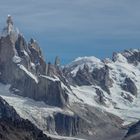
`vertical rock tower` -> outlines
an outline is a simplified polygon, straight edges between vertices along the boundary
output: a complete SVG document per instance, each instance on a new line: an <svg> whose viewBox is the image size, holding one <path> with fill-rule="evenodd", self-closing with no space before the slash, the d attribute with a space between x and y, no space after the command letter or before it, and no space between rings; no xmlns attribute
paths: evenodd
<svg viewBox="0 0 140 140"><path fill-rule="evenodd" d="M11 15L8 15L6 22L6 26L3 28L2 35L4 37L9 36L11 39L13 43L13 45L16 41L18 37L18 32L14 27L14 25Z"/></svg>
<svg viewBox="0 0 140 140"><path fill-rule="evenodd" d="M6 23L7 21L7 33L10 34L14 29L13 25L13 21L11 15L8 15L7 19Z"/></svg>

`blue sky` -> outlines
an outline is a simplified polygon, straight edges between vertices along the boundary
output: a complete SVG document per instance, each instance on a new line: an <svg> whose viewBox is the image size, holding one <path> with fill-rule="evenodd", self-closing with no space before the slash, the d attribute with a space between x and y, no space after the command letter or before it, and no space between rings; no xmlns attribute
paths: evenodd
<svg viewBox="0 0 140 140"><path fill-rule="evenodd" d="M111 57L112 52L132 48L140 48L140 0L76 0L21 0L5 0L0 2L0 27L2 28L5 23L5 19L8 14L10 14L13 16L15 24L19 29L23 33L27 40L31 37L35 38L39 42L40 46L43 50L43 53L46 59L53 61L54 57L58 55L61 59L63 64L68 63L78 56L89 56L93 55L99 58Z"/></svg>

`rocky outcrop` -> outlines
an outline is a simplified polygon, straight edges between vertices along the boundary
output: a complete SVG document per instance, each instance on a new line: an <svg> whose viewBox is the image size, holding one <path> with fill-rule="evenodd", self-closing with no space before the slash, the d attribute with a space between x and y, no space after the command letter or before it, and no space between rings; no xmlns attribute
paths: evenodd
<svg viewBox="0 0 140 140"><path fill-rule="evenodd" d="M87 85L91 85L95 82L94 81L90 72L89 71L89 67L86 65L85 64L83 69L79 69L76 75L73 79L75 84L80 85L78 86Z"/></svg>
<svg viewBox="0 0 140 140"><path fill-rule="evenodd" d="M136 123L129 127L128 131L123 140L139 140L140 138L140 121Z"/></svg>
<svg viewBox="0 0 140 140"><path fill-rule="evenodd" d="M110 78L109 73L109 68L106 64L104 67L100 68L96 68L96 67L91 71L88 65L85 64L83 68L81 70L81 68L79 69L74 77L69 73L69 71L68 73L66 68L62 71L64 71L65 75L69 81L71 83L69 84L81 86L86 85L90 86L91 85L95 85L99 86L104 90L110 94L110 92L109 88L111 88L113 83L113 80Z"/></svg>
<svg viewBox="0 0 140 140"><path fill-rule="evenodd" d="M104 67L100 69L94 69L92 73L93 79L94 79L96 84L99 85L99 86L110 94L110 92L109 88L112 87L113 81L109 76L109 68L106 64L105 67Z"/></svg>
<svg viewBox="0 0 140 140"><path fill-rule="evenodd" d="M39 79L40 81L36 88L36 91L37 91L36 94L36 100L44 101L45 102L50 105L55 106L53 105L60 107L62 107L67 104L68 100L68 95L66 93L67 91L66 90L62 88L61 83L61 81L57 79L57 80L52 81L52 79L44 76L40 76ZM41 94L38 95L38 92Z"/></svg>
<svg viewBox="0 0 140 140"><path fill-rule="evenodd" d="M129 49L131 50L126 50L120 54L125 58L126 58L127 62L132 64L137 65L140 61L140 50L138 49ZM118 57L117 58L118 53L114 52L113 55L112 59L115 63L117 61Z"/></svg>
<svg viewBox="0 0 140 140"><path fill-rule="evenodd" d="M76 124L77 136L80 136L86 139L91 140L95 139L96 140L103 140L101 139L108 140L112 140L114 136L115 136L114 140L118 140L124 135L125 131L125 130L123 131L120 124L121 124L122 120L119 118L108 113L104 112L103 112L99 109L86 105L85 105L83 109L81 105L80 107L79 104L75 104L71 107L73 111L74 109L75 114L77 114L78 118L79 118Z"/></svg>
<svg viewBox="0 0 140 140"><path fill-rule="evenodd" d="M138 49L133 49L135 50L131 49L133 50L126 50L121 54L127 59L128 63L132 63L137 65L138 63L139 61L140 63L140 50Z"/></svg>
<svg viewBox="0 0 140 140"><path fill-rule="evenodd" d="M80 121L82 121L82 119L76 115L73 116L65 114L60 113L56 113L54 116L55 128L55 130L58 134L68 136L73 136L77 135L80 131L81 127L80 129Z"/></svg>
<svg viewBox="0 0 140 140"><path fill-rule="evenodd" d="M105 105L106 105L105 100L106 102L105 97L103 93L100 89L96 88L96 92L97 96L96 96L95 100L98 104Z"/></svg>
<svg viewBox="0 0 140 140"><path fill-rule="evenodd" d="M137 88L134 82L129 78L125 78L125 80L123 84L121 85L122 89L126 91L131 93L132 95L137 96Z"/></svg>
<svg viewBox="0 0 140 140"><path fill-rule="evenodd" d="M87 106L85 105L83 108L79 105L81 104L73 104L75 105L71 106L71 110L75 112L73 114L61 113L54 113L53 117L52 115L46 118L47 120L47 131L51 133L57 132L56 133L62 136L69 136L87 139L88 140L94 140L92 139L99 140L103 140L101 139L108 140L113 140L111 139L115 136L114 140L118 140L122 138L125 134L126 130L123 130L121 127L122 120L119 118L110 114L103 112L93 107ZM109 134L108 132L109 130Z"/></svg>
<svg viewBox="0 0 140 140"><path fill-rule="evenodd" d="M13 108L14 107L9 106L0 96L0 139L3 140L32 140L51 140L51 138L49 138L45 135L44 135L42 131L40 130L29 121L21 118L20 117Z"/></svg>

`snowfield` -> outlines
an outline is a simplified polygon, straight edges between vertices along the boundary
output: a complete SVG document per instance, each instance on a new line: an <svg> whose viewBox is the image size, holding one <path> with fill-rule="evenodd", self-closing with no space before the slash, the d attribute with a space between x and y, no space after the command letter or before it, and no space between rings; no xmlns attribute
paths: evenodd
<svg viewBox="0 0 140 140"><path fill-rule="evenodd" d="M48 133L46 129L47 129L47 123L45 118L47 118L49 116L53 115L53 113L58 112L62 113L61 112L71 115L74 113L69 110L65 109L61 110L63 109L56 107L52 107L47 105L43 102L35 101L26 97L22 97L17 95L15 95L9 92L10 85L6 85L0 84L0 96L7 101L10 105L14 107L14 108L17 112L22 118L30 120L33 123L39 128L44 131L47 135L52 137L54 138L61 139L78 140L83 140L81 139L77 139L73 137L65 137L57 135L57 133L55 132L50 132L53 134Z"/></svg>
<svg viewBox="0 0 140 140"><path fill-rule="evenodd" d="M116 62L112 62L114 61L108 59L107 63L106 64L109 68L109 75L110 77L113 81L113 87L110 88L111 95L110 95L99 87L99 86L80 86L75 87L71 86L73 92L74 93L69 95L71 102L78 102L99 108L103 110L111 113L118 116L124 120L124 125L140 120L140 63L136 66L127 62L126 58L119 53L118 52ZM72 74L73 72L75 77L77 70L78 72L79 67L82 69L85 64L89 66L90 69L91 67L93 71L94 68L99 68L99 66L103 67L103 63L97 59L93 57L92 59L92 57L86 58L88 57L83 57L83 59L79 58L72 62L72 64L69 64L68 67L71 66L70 68ZM137 97L126 91L122 90L121 86L120 86L124 81L126 77L129 77L135 84L137 88L138 92L138 93ZM100 104L96 102L96 99L97 95L95 89L100 89L103 93L105 101L105 106ZM133 100L133 102L130 102L130 101L123 98L128 96L130 96ZM99 63L99 65L95 65L95 62ZM123 92L123 97L122 95ZM75 96L72 95L74 94Z"/></svg>
<svg viewBox="0 0 140 140"><path fill-rule="evenodd" d="M93 70L96 66L96 68L100 68L104 66L103 63L102 61L101 63L101 60L93 56L89 57L80 57L74 60L73 62L66 66L66 67L71 69L71 73L73 74L73 78L74 77L79 69L83 69L84 65L86 64L88 67L89 65L90 71L94 71Z"/></svg>

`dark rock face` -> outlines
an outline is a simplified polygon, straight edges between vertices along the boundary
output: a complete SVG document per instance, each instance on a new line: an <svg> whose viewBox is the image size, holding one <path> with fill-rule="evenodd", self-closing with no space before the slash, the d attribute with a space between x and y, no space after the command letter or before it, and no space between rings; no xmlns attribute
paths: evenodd
<svg viewBox="0 0 140 140"><path fill-rule="evenodd" d="M130 50L126 50L120 54L122 54L122 56L123 56L127 59L128 63L129 63L137 65L138 63L139 61L140 63L140 50L139 49L135 50L131 49ZM115 63L117 60L117 53L113 53L112 61L113 60Z"/></svg>
<svg viewBox="0 0 140 140"><path fill-rule="evenodd" d="M103 92L99 89L96 89L96 92L97 96L95 100L96 100L96 102L102 105L106 105L105 102L107 100L105 100Z"/></svg>
<svg viewBox="0 0 140 140"><path fill-rule="evenodd" d="M21 118L20 117L13 108L14 107L9 106L0 96L0 139L3 140L32 140L52 140L45 135L44 135L42 131L40 130L29 121Z"/></svg>
<svg viewBox="0 0 140 140"><path fill-rule="evenodd" d="M114 140L120 140L125 134L125 130L122 130L121 126L122 120L119 118L107 113L101 111L93 107L87 106L85 105L82 109L82 104L80 107L80 104L74 104L71 108L74 112L73 114L59 113L54 113L54 115L46 118L48 123L47 131L49 132L53 132L55 130L59 135L66 136L71 136L85 139L90 140L94 140L92 139L99 140L103 140L101 139L108 140L112 140L113 137L115 137Z"/></svg>
<svg viewBox="0 0 140 140"><path fill-rule="evenodd" d="M132 103L133 101L133 99L131 95L129 94L124 94L122 91L121 95L122 97Z"/></svg>
<svg viewBox="0 0 140 140"><path fill-rule="evenodd" d="M57 80L56 82L55 77L56 76L65 84L67 84L59 67L54 65L47 65L42 55L42 53L37 43L37 42L32 39L30 41L28 45L22 35L14 33L12 32L14 34L9 34L4 37L1 37L0 40L0 82L6 84L11 84L11 86L10 90L14 93L19 95L28 97L32 98L36 100L42 100L51 105L62 107L67 103L68 97L65 90L61 87L61 82ZM47 77L47 76L52 77L52 79ZM13 38L14 35L14 39Z"/></svg>
<svg viewBox="0 0 140 140"><path fill-rule="evenodd" d="M140 62L140 51L138 50L132 50L128 51L130 50L125 50L122 54L126 59L127 57L128 62L131 63L138 64L136 63Z"/></svg>
<svg viewBox="0 0 140 140"><path fill-rule="evenodd" d="M69 73L68 73L66 69L64 69L65 76L66 76L70 83L70 84L75 85L83 86L84 85L97 85L99 86L104 90L110 94L110 92L109 88L112 87L113 81L109 76L109 68L106 64L103 68L98 69L96 68L92 70L94 71L90 72L89 67L85 65L83 69L79 69L78 72L77 72L75 77L71 77L73 76Z"/></svg>
<svg viewBox="0 0 140 140"><path fill-rule="evenodd" d="M73 79L76 84L80 86L85 85L91 85L95 82L94 81L90 72L89 73L89 69L87 65L86 66L85 64L83 69L79 69L76 75Z"/></svg>
<svg viewBox="0 0 140 140"><path fill-rule="evenodd" d="M137 88L134 82L129 78L125 78L125 81L123 85L121 85L123 90L124 90L131 93L133 95L137 96Z"/></svg>
<svg viewBox="0 0 140 140"><path fill-rule="evenodd" d="M123 140L139 140L140 138L140 121L134 124L129 128L127 133Z"/></svg>
<svg viewBox="0 0 140 140"><path fill-rule="evenodd" d="M40 82L38 86L36 91L37 91L42 94L36 96L36 101L37 99L45 102L50 105L55 106L57 106L62 107L67 104L68 99L68 95L67 95L65 90L63 88L62 90L61 83L58 79L58 82L57 80L52 82L51 80L47 79L44 77L40 77ZM43 91L45 90L46 92ZM50 100L45 100L48 99ZM43 94L44 92L44 96Z"/></svg>
<svg viewBox="0 0 140 140"><path fill-rule="evenodd" d="M100 69L94 69L92 73L93 79L94 79L96 84L103 88L103 89L109 93L110 93L109 88L112 87L113 81L110 79L109 74L109 70L108 66L104 65L106 66Z"/></svg>
<svg viewBox="0 0 140 140"><path fill-rule="evenodd" d="M13 120L18 120L16 121L21 120L20 116L17 114L13 107L9 106L7 102L0 97L0 119L7 118Z"/></svg>
<svg viewBox="0 0 140 140"><path fill-rule="evenodd" d="M14 47L11 41L10 40L10 36L5 37L7 38L1 38L0 41L0 71L1 73L0 77L0 81L4 83L11 82L13 80L11 76L14 72L10 70L9 65L12 69L15 65L11 62L11 58L13 58L15 53L14 51ZM11 78L11 79L9 78L10 76Z"/></svg>
<svg viewBox="0 0 140 140"><path fill-rule="evenodd" d="M75 123L74 127L76 134L77 132L76 136L80 136L86 139L91 140L95 139L96 140L103 140L101 139L108 140L112 140L114 136L114 140L119 140L124 135L125 131L122 130L120 126L122 120L120 118L116 117L111 114L106 113L104 112L100 112L102 111L95 108L89 106L85 106L85 108L79 107L79 105L78 104L74 104L71 108L73 109L76 115L75 119L71 118L69 119L71 120L70 123ZM64 119L65 119L65 117L61 117ZM76 124L75 122L76 119Z"/></svg>
<svg viewBox="0 0 140 140"><path fill-rule="evenodd" d="M61 135L72 136L78 135L77 134L79 131L80 133L80 121L82 121L81 118L76 115L75 116L71 116L59 113L58 113L54 115L55 123L55 128L57 133Z"/></svg>

